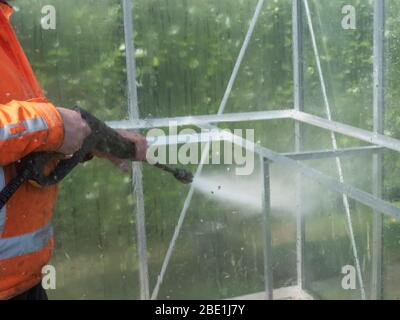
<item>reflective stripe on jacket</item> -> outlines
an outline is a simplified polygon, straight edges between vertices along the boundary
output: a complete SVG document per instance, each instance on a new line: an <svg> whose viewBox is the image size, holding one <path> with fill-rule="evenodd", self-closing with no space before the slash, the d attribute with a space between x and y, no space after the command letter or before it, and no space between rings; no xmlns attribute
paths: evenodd
<svg viewBox="0 0 400 320"><path fill-rule="evenodd" d="M53 151L58 149L62 143L64 134L62 119L55 107L44 96L12 28L9 20L12 10L8 5L0 2L0 188L1 190L16 173L18 168L16 162L30 153L38 151ZM57 187L37 188L27 183L23 185L0 212L0 299L7 299L25 291L39 283L42 277L42 267L47 264L50 258L53 245L51 222L52 213L57 193Z"/></svg>

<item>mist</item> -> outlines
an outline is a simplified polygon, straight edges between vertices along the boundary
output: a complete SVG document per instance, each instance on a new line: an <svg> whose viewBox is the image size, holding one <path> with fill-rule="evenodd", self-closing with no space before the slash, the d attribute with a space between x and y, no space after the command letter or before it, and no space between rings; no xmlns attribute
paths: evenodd
<svg viewBox="0 0 400 320"><path fill-rule="evenodd" d="M263 180L258 169L252 176L237 176L231 170L223 173L217 172L212 172L204 173L193 182L195 189L209 199L218 202L218 205L226 207L233 210L238 209L241 215L250 217L263 214ZM296 195L295 173L276 167L271 170L270 185L271 183L271 211L272 215L296 215L295 193ZM309 214L315 211L321 204L321 198L324 192L315 183L307 184L307 189L303 190L302 199L302 205L304 214Z"/></svg>

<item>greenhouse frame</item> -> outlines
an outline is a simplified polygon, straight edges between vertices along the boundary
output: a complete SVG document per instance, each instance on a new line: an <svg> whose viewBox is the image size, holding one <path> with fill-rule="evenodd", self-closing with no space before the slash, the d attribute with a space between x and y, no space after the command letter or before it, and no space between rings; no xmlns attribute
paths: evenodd
<svg viewBox="0 0 400 320"><path fill-rule="evenodd" d="M54 189L54 206L50 210L53 250L44 263L54 275L52 285L44 288L50 299L115 299L172 301L177 300L400 300L400 109L398 105L400 98L400 0L22 0L4 1L5 23L16 32L11 34L26 55L47 101L63 112L63 108L84 111L143 145L142 161L147 137L148 146L147 161L133 163L110 156L110 148L76 167L61 178L59 190ZM3 80L2 104L16 99ZM20 215L29 231L36 215L26 216L25 206ZM121 140L131 159L135 159L129 142ZM114 140L119 138L111 128L101 126ZM2 65L7 74L9 62L8 57ZM21 200L28 210L36 211L33 207ZM107 138L96 130L97 139Z"/></svg>
<svg viewBox="0 0 400 320"><path fill-rule="evenodd" d="M206 115L170 118L142 119L139 114L136 83L135 56L135 47L133 41L133 33L132 4L130 0L123 0L127 67L129 90L129 100L130 120L108 122L115 128L140 129L163 127L170 121L175 121L179 126L192 125L201 128L218 128L217 124L221 122L262 121L273 121L279 119L291 119L295 121L295 130L296 152L281 154L237 137L233 137L225 134L224 139L231 139L244 147L252 149L263 161L264 193L264 215L265 257L264 261L265 273L265 292L252 297L271 299L278 298L281 290L273 290L271 243L270 216L270 185L269 168L275 164L283 165L297 174L297 239L296 243L297 271L297 286L284 289L289 291L288 295L303 298L313 298L307 287L307 278L304 274L305 224L302 212L302 179L306 177L314 180L320 184L342 195L351 242L354 261L357 272L358 289L363 300L367 295L364 283L371 282L370 299L382 299L382 215L400 218L400 208L382 199L382 168L383 148L400 151L400 141L384 135L383 119L384 107L384 79L385 0L374 0L373 27L374 31L373 38L373 83L373 131L369 131L334 121L331 116L330 103L326 93L327 90L309 7L308 0L293 0L293 43L294 105L292 109L284 110L224 114L225 107L253 34L264 0L259 0L236 62L218 112L214 115ZM149 279L147 257L146 234L141 165L134 164L134 183L136 203L137 232L140 278L140 299L156 299L184 221L194 190L190 187L154 289L149 287ZM360 269L360 263L352 227L352 220L348 203L349 198L358 201L374 210L373 226L372 271L370 279L363 279ZM321 89L328 117L323 118L304 112L303 41L303 26L307 26L311 36L315 61L317 66ZM343 176L340 156L373 154L373 169L371 173L373 181L372 194L366 192L346 183ZM302 152L304 123L331 131L332 149ZM304 160L335 158L338 178L330 177L302 163ZM372 144L364 147L339 149L334 134L341 134ZM196 176L201 173L202 163L196 171Z"/></svg>

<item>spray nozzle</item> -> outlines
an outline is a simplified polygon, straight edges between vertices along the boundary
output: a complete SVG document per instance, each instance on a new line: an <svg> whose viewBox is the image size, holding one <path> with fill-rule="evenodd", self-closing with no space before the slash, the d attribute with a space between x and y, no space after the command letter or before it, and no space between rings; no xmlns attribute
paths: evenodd
<svg viewBox="0 0 400 320"><path fill-rule="evenodd" d="M156 163L154 166L172 174L177 180L184 184L189 184L193 182L193 173L188 170L180 168L174 168L167 165Z"/></svg>
<svg viewBox="0 0 400 320"><path fill-rule="evenodd" d="M193 182L193 176L192 172L189 171L184 169L178 168L175 170L174 176L176 179L184 184L189 184Z"/></svg>

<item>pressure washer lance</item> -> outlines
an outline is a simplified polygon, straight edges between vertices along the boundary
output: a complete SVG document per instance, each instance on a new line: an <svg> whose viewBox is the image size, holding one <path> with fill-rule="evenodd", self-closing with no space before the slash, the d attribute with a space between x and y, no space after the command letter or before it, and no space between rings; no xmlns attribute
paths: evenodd
<svg viewBox="0 0 400 320"><path fill-rule="evenodd" d="M88 124L91 129L91 133L85 140L81 148L69 159L60 160L53 172L48 175L44 175L44 169L47 164L55 158L56 153L52 152L44 152L32 153L20 161L17 168L18 173L16 177L11 180L0 193L0 211L22 184L28 181L39 187L44 187L56 184L62 180L80 163L86 162L91 159L93 150L110 154L118 158L128 160L135 160L136 150L133 143L123 137L114 130L88 112L81 108L76 107L74 110L80 113L82 117ZM152 165L173 175L180 182L186 184L192 183L193 179L193 175L190 171L180 168L174 168L167 165L157 163Z"/></svg>

